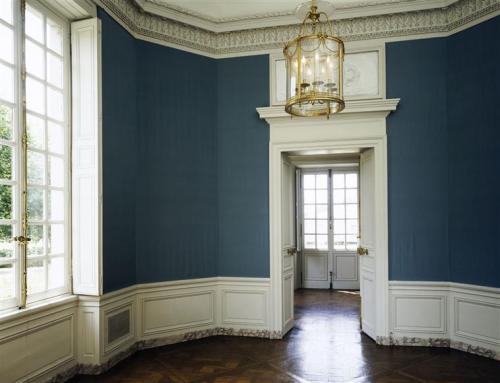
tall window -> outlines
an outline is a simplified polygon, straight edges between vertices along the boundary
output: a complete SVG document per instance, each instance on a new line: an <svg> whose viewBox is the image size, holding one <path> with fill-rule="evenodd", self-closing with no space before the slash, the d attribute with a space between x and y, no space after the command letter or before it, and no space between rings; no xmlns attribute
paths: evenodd
<svg viewBox="0 0 500 383"><path fill-rule="evenodd" d="M0 90L0 309L18 306L64 293L69 291L69 163L68 159L69 83L68 73L69 43L69 23L34 1L28 1L24 14L19 0L0 0ZM21 27L20 20L24 20L24 35ZM27 101L23 109L23 99Z"/></svg>

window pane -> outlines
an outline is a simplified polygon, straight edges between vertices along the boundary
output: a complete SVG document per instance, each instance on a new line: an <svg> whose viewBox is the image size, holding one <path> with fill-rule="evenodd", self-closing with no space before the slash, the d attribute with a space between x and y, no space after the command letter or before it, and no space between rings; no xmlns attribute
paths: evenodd
<svg viewBox="0 0 500 383"><path fill-rule="evenodd" d="M341 250L345 249L345 236L343 235L334 235L334 249Z"/></svg>
<svg viewBox="0 0 500 383"><path fill-rule="evenodd" d="M341 204L339 205L334 205L333 210L333 218L336 219L341 219L345 218L345 205Z"/></svg>
<svg viewBox="0 0 500 383"><path fill-rule="evenodd" d="M44 215L44 193L43 189L35 187L28 187L27 195L28 203L28 218L31 220L42 220Z"/></svg>
<svg viewBox="0 0 500 383"><path fill-rule="evenodd" d="M64 131L63 126L48 121L48 150L51 152L62 154L64 153Z"/></svg>
<svg viewBox="0 0 500 383"><path fill-rule="evenodd" d="M26 34L35 40L39 42L44 43L44 26L43 17L41 14L31 7L27 6L26 9L26 15L25 26Z"/></svg>
<svg viewBox="0 0 500 383"><path fill-rule="evenodd" d="M310 204L314 204L315 202L315 191L313 190L305 190L304 193L304 203Z"/></svg>
<svg viewBox="0 0 500 383"><path fill-rule="evenodd" d="M49 185L56 187L64 187L64 163L63 159L59 158L60 157L49 156Z"/></svg>
<svg viewBox="0 0 500 383"><path fill-rule="evenodd" d="M62 121L64 117L63 108L63 96L62 92L49 88L47 90L47 100L48 116L57 120Z"/></svg>
<svg viewBox="0 0 500 383"><path fill-rule="evenodd" d="M47 46L54 51L62 55L63 37L63 31L61 26L52 20L47 19Z"/></svg>
<svg viewBox="0 0 500 383"><path fill-rule="evenodd" d="M48 259L48 288L51 289L65 286L64 285L64 275L65 277L64 268L64 257L56 257Z"/></svg>
<svg viewBox="0 0 500 383"><path fill-rule="evenodd" d="M45 157L43 154L31 151L28 150L28 165L27 178L29 184L34 184L43 185L45 180Z"/></svg>
<svg viewBox="0 0 500 383"><path fill-rule="evenodd" d="M61 59L54 55L48 52L47 55L47 79L49 83L62 89L63 83L63 63Z"/></svg>
<svg viewBox="0 0 500 383"><path fill-rule="evenodd" d="M317 227L317 233L320 234L328 234L328 221L326 220L318 220L316 221Z"/></svg>
<svg viewBox="0 0 500 383"><path fill-rule="evenodd" d="M49 250L49 254L60 254L64 253L64 224L51 224L49 227L48 242Z"/></svg>
<svg viewBox="0 0 500 383"><path fill-rule="evenodd" d="M12 4L12 0L3 0L1 1L0 2L0 19L4 20L10 24L12 24L13 17Z"/></svg>
<svg viewBox="0 0 500 383"><path fill-rule="evenodd" d="M356 249L358 245L358 241L356 235L346 235L346 248L349 250L356 250Z"/></svg>
<svg viewBox="0 0 500 383"><path fill-rule="evenodd" d="M26 69L28 73L42 79L45 79L45 62L44 51L41 47L27 39L26 40Z"/></svg>
<svg viewBox="0 0 500 383"><path fill-rule="evenodd" d="M322 219L327 219L328 217L328 205L318 205L316 206L317 212L317 218Z"/></svg>
<svg viewBox="0 0 500 383"><path fill-rule="evenodd" d="M346 202L349 203L357 203L358 201L358 190L356 189L346 189Z"/></svg>
<svg viewBox="0 0 500 383"><path fill-rule="evenodd" d="M45 114L45 88L43 84L38 81L28 77L26 80L26 100L27 108L32 111L42 114Z"/></svg>
<svg viewBox="0 0 500 383"><path fill-rule="evenodd" d="M344 189L338 189L333 191L333 202L336 204L340 203L344 203L344 196L345 192Z"/></svg>
<svg viewBox="0 0 500 383"><path fill-rule="evenodd" d="M357 178L358 178L356 173L349 173L351 174L346 174L346 188L357 188Z"/></svg>
<svg viewBox="0 0 500 383"><path fill-rule="evenodd" d="M327 190L317 190L316 193L316 203L321 204L327 204L328 202L328 195Z"/></svg>
<svg viewBox="0 0 500 383"><path fill-rule="evenodd" d="M344 174L333 174L333 187L336 188L344 188Z"/></svg>
<svg viewBox="0 0 500 383"><path fill-rule="evenodd" d="M10 264L0 264L0 298L1 300L10 298L14 297L15 291L15 270L14 265Z"/></svg>
<svg viewBox="0 0 500 383"><path fill-rule="evenodd" d="M349 204L347 205L346 206L346 218L357 218L358 216L358 208L357 204Z"/></svg>
<svg viewBox="0 0 500 383"><path fill-rule="evenodd" d="M0 24L0 58L10 63L14 63L14 37L12 29Z"/></svg>
<svg viewBox="0 0 500 383"><path fill-rule="evenodd" d="M8 180L12 180L13 156L13 148L9 146L4 145L0 145L0 179Z"/></svg>
<svg viewBox="0 0 500 383"><path fill-rule="evenodd" d="M30 148L34 148L42 150L45 148L44 141L45 143L45 131L44 127L45 125L44 120L41 119L32 115L28 114L26 122L27 123L28 145Z"/></svg>
<svg viewBox="0 0 500 383"><path fill-rule="evenodd" d="M317 235L317 248L320 250L328 250L328 236L326 235Z"/></svg>
<svg viewBox="0 0 500 383"><path fill-rule="evenodd" d="M326 189L328 188L327 183L328 176L325 174L319 174L317 175L316 176L316 188L319 189Z"/></svg>
<svg viewBox="0 0 500 383"><path fill-rule="evenodd" d="M12 130L12 118L13 114L12 109L4 105L0 105L0 138L6 140L11 140L13 139Z"/></svg>
<svg viewBox="0 0 500 383"><path fill-rule="evenodd" d="M14 242L12 241L13 235L13 230L12 225L0 225L0 260L4 260L4 259L13 257L14 254L13 251Z"/></svg>
<svg viewBox="0 0 500 383"><path fill-rule="evenodd" d="M0 219L12 219L13 214L12 213L13 203L12 190L12 186L6 185L0 185Z"/></svg>
<svg viewBox="0 0 500 383"><path fill-rule="evenodd" d="M28 261L27 280L28 294L36 293L45 290L45 278L44 259L30 259Z"/></svg>
<svg viewBox="0 0 500 383"><path fill-rule="evenodd" d="M313 234L316 232L315 227L315 220L304 220L304 233L311 234L309 233Z"/></svg>
<svg viewBox="0 0 500 383"><path fill-rule="evenodd" d="M307 174L303 176L303 183L304 189L314 189L315 187L315 175L314 175Z"/></svg>
<svg viewBox="0 0 500 383"><path fill-rule="evenodd" d="M305 235L304 238L304 248L308 249L312 249L316 248L315 243L315 235Z"/></svg>
<svg viewBox="0 0 500 383"><path fill-rule="evenodd" d="M333 224L334 234L344 234L346 229L344 220L334 220Z"/></svg>
<svg viewBox="0 0 500 383"><path fill-rule="evenodd" d="M28 225L28 237L31 239L27 247L27 252L28 256L38 256L44 254L44 244L43 225Z"/></svg>
<svg viewBox="0 0 500 383"><path fill-rule="evenodd" d="M64 196L62 191L57 191L53 190L49 192L49 207L50 205L49 219L54 220L64 220Z"/></svg>
<svg viewBox="0 0 500 383"><path fill-rule="evenodd" d="M315 217L315 205L304 205L304 218L314 219Z"/></svg>
<svg viewBox="0 0 500 383"><path fill-rule="evenodd" d="M358 221L354 219L355 220L346 220L346 233L356 235L358 234Z"/></svg>
<svg viewBox="0 0 500 383"><path fill-rule="evenodd" d="M0 99L2 99L10 102L14 102L14 72L12 68L5 66L7 65L0 64Z"/></svg>

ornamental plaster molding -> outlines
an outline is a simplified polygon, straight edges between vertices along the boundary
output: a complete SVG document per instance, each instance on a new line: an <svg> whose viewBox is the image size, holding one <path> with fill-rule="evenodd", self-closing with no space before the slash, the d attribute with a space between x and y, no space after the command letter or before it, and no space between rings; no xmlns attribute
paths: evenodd
<svg viewBox="0 0 500 383"><path fill-rule="evenodd" d="M131 0L94 0L100 5L137 38L194 52L214 58L267 52L282 48L286 42L295 37L299 31L299 24L216 33L145 12ZM461 0L447 7L409 12L336 20L334 24L334 33L340 36L345 42L379 39L417 38L426 35L450 34L479 19L500 15L500 0Z"/></svg>

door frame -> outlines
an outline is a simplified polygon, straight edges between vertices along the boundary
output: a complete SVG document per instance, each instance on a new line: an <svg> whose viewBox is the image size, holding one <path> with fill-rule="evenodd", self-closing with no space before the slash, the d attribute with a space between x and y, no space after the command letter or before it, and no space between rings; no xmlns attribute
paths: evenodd
<svg viewBox="0 0 500 383"><path fill-rule="evenodd" d="M311 151L319 154L327 152L344 152L361 148L373 148L375 159L375 217L376 227L381 229L376 231L377 254L376 265L376 290L375 295L377 300L376 325L376 342L383 342L389 335L388 258L388 217L387 178L387 150L386 117L396 109L400 99L381 99L348 102L344 111L327 119L323 117L311 118L292 118L280 107L257 108L260 118L265 119L270 126L269 159L269 198L270 260L270 330L274 337L282 337L288 328L284 328L282 279L283 271L281 241L281 168L282 154L288 152Z"/></svg>

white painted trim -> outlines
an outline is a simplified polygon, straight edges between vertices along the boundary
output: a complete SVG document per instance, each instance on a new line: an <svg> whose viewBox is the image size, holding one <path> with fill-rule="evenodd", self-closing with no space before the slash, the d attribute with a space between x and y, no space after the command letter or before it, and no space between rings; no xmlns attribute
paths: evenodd
<svg viewBox="0 0 500 383"><path fill-rule="evenodd" d="M495 358L500 360L500 288L489 287L449 282L391 281L389 285L390 290L391 336L398 344L433 345L437 340L442 344L455 348ZM399 311L401 303L406 301L412 304L403 304L404 314Z"/></svg>
<svg viewBox="0 0 500 383"><path fill-rule="evenodd" d="M375 334L379 337L389 336L388 279L388 221L387 198L387 155L386 116L396 108L400 99L390 100L366 100L347 103L346 108L342 113L333 115L329 118L292 118L284 112L283 107L256 108L260 117L266 120L270 126L269 165L270 256L271 290L271 331L284 331L282 320L283 293L282 286L281 209L281 160L283 152L309 150L316 151L373 148L375 152L375 204L376 208L375 217L377 245L376 254L376 292L377 306Z"/></svg>
<svg viewBox="0 0 500 383"><path fill-rule="evenodd" d="M285 12L266 14L251 14L240 17L220 18L213 18L190 11L184 8L172 6L168 4L159 4L146 0L135 0L136 4L145 12L149 13L190 25L216 33L239 31L251 29L296 24L301 21L296 14L295 8ZM411 12L448 7L459 0L416 0L411 1L403 0L396 2L392 1L384 2L380 4L369 4L367 7L365 2L350 3L337 7L334 14L334 20L338 20L407 12Z"/></svg>
<svg viewBox="0 0 500 383"><path fill-rule="evenodd" d="M72 240L73 292L79 294L98 295L102 294L102 208L102 105L101 22L98 18L92 18L71 23L72 91L72 188Z"/></svg>

